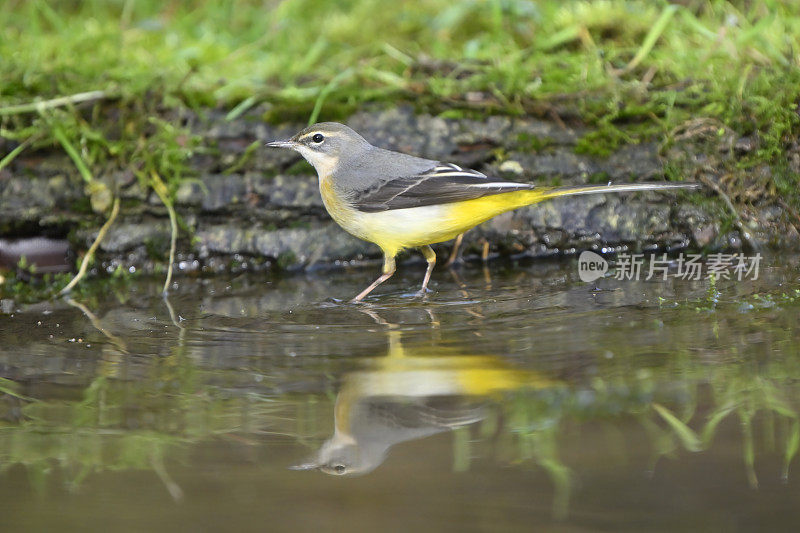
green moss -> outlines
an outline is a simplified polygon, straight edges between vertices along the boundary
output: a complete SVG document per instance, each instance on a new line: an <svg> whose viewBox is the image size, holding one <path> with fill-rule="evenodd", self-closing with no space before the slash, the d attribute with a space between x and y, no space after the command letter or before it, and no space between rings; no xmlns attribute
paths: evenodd
<svg viewBox="0 0 800 533"><path fill-rule="evenodd" d="M469 118L469 114L466 110L460 109L446 109L438 114L439 117L445 119L461 120Z"/></svg>
<svg viewBox="0 0 800 533"><path fill-rule="evenodd" d="M558 101L559 114L572 113L590 124L610 115L619 121L663 121L662 132L692 116L717 116L729 123L751 114L751 127L772 123L775 113L782 117L768 133L778 138L797 126L786 112L784 93L790 101L798 76L791 43L797 33L800 10L794 3L760 0L745 10L724 1L679 8L647 48L643 46L657 21L674 7L645 1L563 2L500 2L494 3L433 0L420 6L365 0L343 4L330 0L300 0L265 11L260 2L226 0L168 7L155 0L140 0L133 4L113 3L92 4L24 2L18 6L0 8L0 41L2 93L9 104L91 90L104 90L127 101L149 101L169 110L177 108L246 110L262 102L268 105L262 118L270 122L307 121L317 107L323 120L341 119L368 103L391 105L401 101L454 118L483 117L487 112L551 114L550 100Z"/></svg>
<svg viewBox="0 0 800 533"><path fill-rule="evenodd" d="M481 121L492 115L512 115L519 114L517 109L505 108L494 106L482 106L479 108L468 108L462 107L456 102L445 102L429 96L422 96L413 102L414 110L417 114L433 114L445 119L465 120L468 119Z"/></svg>
<svg viewBox="0 0 800 533"><path fill-rule="evenodd" d="M779 164L772 167L772 178L777 190L778 194L782 196L786 201L796 209L800 209L800 194L797 193L800 191L800 174L790 170L787 164L784 161Z"/></svg>
<svg viewBox="0 0 800 533"><path fill-rule="evenodd" d="M79 198L72 202L69 207L70 211L71 211L77 214L85 214L89 215L93 213L91 206L90 198L88 196Z"/></svg>
<svg viewBox="0 0 800 533"><path fill-rule="evenodd" d="M270 107L260 116L263 121L271 124L280 125L293 122L306 123L314 110L315 100L279 100L270 102ZM319 121L343 121L357 110L357 106L353 103L348 103L342 94L335 93L329 96L329 100L324 107L324 113L319 117Z"/></svg>
<svg viewBox="0 0 800 533"><path fill-rule="evenodd" d="M606 172L599 172L591 174L587 178L587 183L592 184L606 184L612 181L608 173Z"/></svg>
<svg viewBox="0 0 800 533"><path fill-rule="evenodd" d="M279 255L276 262L278 267L285 270L297 264L297 256L292 252L288 251Z"/></svg>
<svg viewBox="0 0 800 533"><path fill-rule="evenodd" d="M170 246L170 241L169 236L165 234L163 235L158 234L145 238L143 242L149 258L158 261L163 261L167 259Z"/></svg>
<svg viewBox="0 0 800 533"><path fill-rule="evenodd" d="M529 152L541 152L556 143L552 138L538 136L525 132L523 132L517 135L516 141L517 147L521 150Z"/></svg>
<svg viewBox="0 0 800 533"><path fill-rule="evenodd" d="M622 146L633 141L632 137L619 128L608 125L597 130L588 133L581 137L576 144L574 149L575 153L580 154L604 158L609 156L616 151Z"/></svg>
<svg viewBox="0 0 800 533"><path fill-rule="evenodd" d="M72 273L63 273L36 275L29 275L19 270L5 278L4 282L0 283L0 298L8 298L13 300L18 304L31 303L56 298L60 289L68 284L72 277ZM90 299L105 298L109 294L127 294L130 282L136 275L124 270L120 275L88 279L76 286L70 294L72 298Z"/></svg>
<svg viewBox="0 0 800 533"><path fill-rule="evenodd" d="M287 228L294 229L310 229L311 225L308 221L300 220L295 220L290 222L290 223Z"/></svg>

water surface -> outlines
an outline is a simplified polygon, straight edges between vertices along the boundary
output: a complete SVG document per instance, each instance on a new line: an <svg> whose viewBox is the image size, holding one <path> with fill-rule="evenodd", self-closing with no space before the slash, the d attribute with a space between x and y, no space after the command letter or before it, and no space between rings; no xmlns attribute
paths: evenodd
<svg viewBox="0 0 800 533"><path fill-rule="evenodd" d="M796 452L800 443L800 325L800 270L797 256L765 257L757 281L621 281L609 276L592 284L578 281L576 262L491 263L486 271L477 265L435 272L433 291L425 300L413 297L423 266L409 263L364 306L338 303L371 281L375 269L332 270L285 277L249 274L226 279L180 278L167 301L160 296L161 279L148 279L91 287L73 300L26 304L4 300L0 320L0 518L4 530L229 531L292 530L503 530L548 527L561 531L794 529L800 518Z"/></svg>

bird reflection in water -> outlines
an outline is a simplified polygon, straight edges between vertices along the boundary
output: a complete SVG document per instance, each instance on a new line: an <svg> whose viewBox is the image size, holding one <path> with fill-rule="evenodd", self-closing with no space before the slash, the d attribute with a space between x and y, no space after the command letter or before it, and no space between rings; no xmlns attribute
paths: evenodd
<svg viewBox="0 0 800 533"><path fill-rule="evenodd" d="M553 384L537 374L512 367L499 356L467 355L438 346L435 355L428 355L428 347L402 345L400 331L389 329L389 349L386 356L366 361L364 368L345 375L334 406L335 433L306 461L291 468L298 470L317 469L332 475L359 475L369 473L382 464L392 446L404 442L423 438L476 423L487 417L493 401L504 393L523 388L546 387Z"/></svg>

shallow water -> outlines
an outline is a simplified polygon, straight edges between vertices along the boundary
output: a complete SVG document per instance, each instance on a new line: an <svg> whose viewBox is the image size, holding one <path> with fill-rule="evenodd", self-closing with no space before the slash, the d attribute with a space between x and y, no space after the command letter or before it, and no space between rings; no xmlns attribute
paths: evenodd
<svg viewBox="0 0 800 533"><path fill-rule="evenodd" d="M422 300L413 296L423 265L408 264L365 305L338 304L370 282L377 268L324 271L278 278L253 273L230 279L180 278L167 301L159 295L161 280L138 280L90 289L75 300L26 305L4 300L0 319L0 470L0 523L4 530L229 531L282 530L510 530L547 526L562 531L607 530L786 530L800 522L797 450L800 443L800 270L797 256L765 257L757 281L621 281L609 276L591 284L578 280L576 262L490 263L488 271L474 264L435 273L432 293Z"/></svg>

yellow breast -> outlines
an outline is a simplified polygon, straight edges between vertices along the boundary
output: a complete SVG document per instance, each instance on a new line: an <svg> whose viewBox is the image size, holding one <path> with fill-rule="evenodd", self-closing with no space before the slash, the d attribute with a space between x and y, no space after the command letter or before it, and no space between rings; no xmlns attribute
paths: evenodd
<svg viewBox="0 0 800 533"><path fill-rule="evenodd" d="M353 207L344 199L338 195L329 177L320 177L319 184L320 191L324 206L334 221L342 227L347 232L359 238L373 242L377 242L369 237L368 224L362 220L362 213Z"/></svg>

